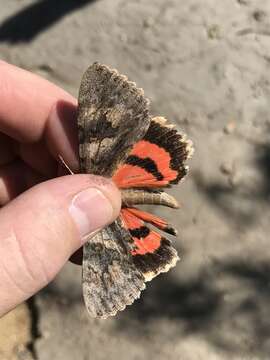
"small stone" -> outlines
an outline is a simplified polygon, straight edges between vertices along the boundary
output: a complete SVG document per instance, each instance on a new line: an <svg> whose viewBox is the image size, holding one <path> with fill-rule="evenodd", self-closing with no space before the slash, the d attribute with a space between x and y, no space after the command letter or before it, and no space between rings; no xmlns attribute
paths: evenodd
<svg viewBox="0 0 270 360"><path fill-rule="evenodd" d="M229 176L228 181L228 182L231 187L235 187L239 185L241 182L241 173L237 172L235 172Z"/></svg>
<svg viewBox="0 0 270 360"><path fill-rule="evenodd" d="M231 175L233 172L233 165L232 163L224 162L225 163L221 164L220 169L221 172L226 175Z"/></svg>
<svg viewBox="0 0 270 360"><path fill-rule="evenodd" d="M221 37L220 30L220 29L219 25L215 24L215 25L210 26L207 31L208 38L213 39L211 40L216 39L217 39Z"/></svg>
<svg viewBox="0 0 270 360"><path fill-rule="evenodd" d="M190 125L190 119L188 117L184 117L183 121L182 121L184 125Z"/></svg>
<svg viewBox="0 0 270 360"><path fill-rule="evenodd" d="M235 122L232 121L230 122L226 125L225 125L224 129L224 133L227 134L231 134L235 131L236 127L236 126Z"/></svg>
<svg viewBox="0 0 270 360"><path fill-rule="evenodd" d="M152 64L150 63L146 63L145 66L146 71L151 71L152 69Z"/></svg>
<svg viewBox="0 0 270 360"><path fill-rule="evenodd" d="M44 64L40 64L37 68L33 69L32 70L37 74L45 78L48 78L54 74L54 69L48 64L42 63Z"/></svg>
<svg viewBox="0 0 270 360"><path fill-rule="evenodd" d="M245 0L237 0L240 5L249 5L249 1Z"/></svg>
<svg viewBox="0 0 270 360"><path fill-rule="evenodd" d="M39 70L42 71L49 73L52 73L54 71L51 65L44 63L42 65L41 63L38 67Z"/></svg>
<svg viewBox="0 0 270 360"><path fill-rule="evenodd" d="M127 43L128 41L128 37L126 33L121 33L120 36L120 41L124 43Z"/></svg>
<svg viewBox="0 0 270 360"><path fill-rule="evenodd" d="M42 338L47 339L49 339L51 336L51 332L47 330L43 330L42 333Z"/></svg>
<svg viewBox="0 0 270 360"><path fill-rule="evenodd" d="M266 17L266 13L264 11L260 10L256 10L255 12L254 10L253 16L254 20L258 22L262 22L265 18Z"/></svg>
<svg viewBox="0 0 270 360"><path fill-rule="evenodd" d="M153 26L155 21L154 22L154 18L153 17L149 17L143 20L143 24L144 28L149 28Z"/></svg>
<svg viewBox="0 0 270 360"><path fill-rule="evenodd" d="M59 297L58 301L59 303L60 304L64 306L68 305L69 304L69 300L65 297Z"/></svg>

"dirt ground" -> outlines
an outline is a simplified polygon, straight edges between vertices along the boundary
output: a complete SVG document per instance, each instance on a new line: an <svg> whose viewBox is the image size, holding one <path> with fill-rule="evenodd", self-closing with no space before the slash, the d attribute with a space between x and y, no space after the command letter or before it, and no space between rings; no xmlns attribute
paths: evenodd
<svg viewBox="0 0 270 360"><path fill-rule="evenodd" d="M151 113L164 115L187 133L194 143L196 151L190 165L191 170L188 178L174 193L181 204L181 211L158 211L178 226L180 234L176 242L182 260L172 272L161 276L150 284L140 300L113 319L102 321L88 319L81 299L80 268L68 263L52 284L42 291L29 303L20 307L0 320L0 358L4 360L16 359L61 360L77 359L81 360L162 359L177 360L270 359L270 320L269 311L270 289L269 205L270 193L270 2L266 0L188 0L106 0L88 1L70 0L60 1L0 0L0 58L39 74L58 84L76 96L82 73L90 63L97 60L116 68L138 84L152 101Z"/></svg>

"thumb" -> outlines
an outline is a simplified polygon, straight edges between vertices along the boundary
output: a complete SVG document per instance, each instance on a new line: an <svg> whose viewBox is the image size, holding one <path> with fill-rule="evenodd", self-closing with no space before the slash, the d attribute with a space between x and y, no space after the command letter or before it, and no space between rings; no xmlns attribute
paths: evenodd
<svg viewBox="0 0 270 360"><path fill-rule="evenodd" d="M90 234L110 223L117 217L121 204L120 193L110 180L100 177L89 175L73 175L54 179L40 184L25 192L0 210L0 261L0 316L33 294L52 280L73 252L83 245Z"/></svg>

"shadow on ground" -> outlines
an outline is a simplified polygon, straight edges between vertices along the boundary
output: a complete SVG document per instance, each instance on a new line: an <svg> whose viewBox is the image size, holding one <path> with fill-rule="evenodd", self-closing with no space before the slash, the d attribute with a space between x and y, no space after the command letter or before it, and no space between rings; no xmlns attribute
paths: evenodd
<svg viewBox="0 0 270 360"><path fill-rule="evenodd" d="M34 3L5 20L0 26L0 41L11 43L26 42L30 41L41 32L44 31L58 21L64 16L73 11L81 8L97 0L41 0Z"/></svg>
<svg viewBox="0 0 270 360"><path fill-rule="evenodd" d="M258 145L254 147L254 163L253 165L257 170L261 180L257 187L253 185L250 179L250 186L231 186L228 182L227 184L218 182L208 182L204 180L204 175L200 172L193 172L192 176L199 192L200 192L206 196L208 201L216 208L216 210L222 213L226 221L239 229L243 228L247 229L256 224L261 214L256 211L256 207L259 208L261 204L269 205L270 195L270 147L269 143L264 145Z"/></svg>
<svg viewBox="0 0 270 360"><path fill-rule="evenodd" d="M200 271L196 278L183 280L178 279L170 274L163 275L149 283L141 298L118 315L113 321L114 333L140 341L146 338L165 336L168 343L174 343L181 339L181 341L190 336L197 336L228 356L248 356L252 354L256 356L268 356L270 349L270 321L269 317L270 287L270 265L268 261L257 261L243 257L244 258L235 258L225 262L215 260L204 270ZM57 303L61 309L66 308L69 312L81 305L81 312L85 312L80 291L74 292L74 286L70 285L64 288L60 289L51 284L43 291L43 295L49 303ZM89 326L94 325L90 321Z"/></svg>
<svg viewBox="0 0 270 360"><path fill-rule="evenodd" d="M258 191L259 194L258 199L262 199L268 201L270 197L270 144L264 144L266 145L261 145L256 147L257 156L256 160L256 164L257 168L262 174L264 178L264 184L262 188Z"/></svg>
<svg viewBox="0 0 270 360"><path fill-rule="evenodd" d="M151 331L160 326L159 320L168 320L173 323L173 334L170 333L169 324L165 334L170 334L171 341L193 334L205 339L209 343L225 353L236 355L260 351L260 354L269 354L270 346L269 342L270 330L270 321L268 315L268 306L270 299L270 264L263 262L256 264L249 264L242 260L235 259L230 262L223 264L214 264L212 268L202 273L198 278L183 283L169 276L153 281L140 300L119 316L119 320L116 324L118 332L131 333L135 337L150 335ZM135 325L130 326L130 318L136 320Z"/></svg>

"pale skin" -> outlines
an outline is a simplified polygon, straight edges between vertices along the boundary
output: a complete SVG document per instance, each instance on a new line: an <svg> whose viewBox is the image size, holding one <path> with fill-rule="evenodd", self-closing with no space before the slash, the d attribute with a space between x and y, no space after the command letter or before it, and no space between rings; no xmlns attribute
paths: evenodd
<svg viewBox="0 0 270 360"><path fill-rule="evenodd" d="M66 174L66 170L59 160L60 155L74 172L79 170L76 119L76 99L55 85L31 73L0 61L0 228L0 317L4 314L34 294L52 280L73 253L82 246L88 235L110 223L117 217L121 204L120 192L110 180L95 176L83 174L60 176Z"/></svg>

